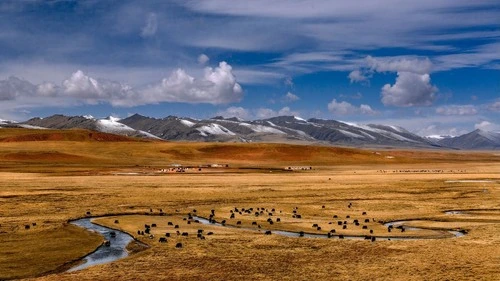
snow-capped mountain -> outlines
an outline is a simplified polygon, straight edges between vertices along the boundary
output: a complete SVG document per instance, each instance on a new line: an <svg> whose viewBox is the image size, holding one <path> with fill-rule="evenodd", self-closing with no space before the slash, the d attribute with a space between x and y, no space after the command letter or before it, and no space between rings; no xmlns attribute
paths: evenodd
<svg viewBox="0 0 500 281"><path fill-rule="evenodd" d="M172 116L162 119L158 119L142 116L137 114L119 121L135 129L147 131L164 139L175 140L220 141L298 141L332 143L340 145L373 146L377 145L386 146L413 147L433 147L433 143L400 127L379 125L362 125L332 120L311 119L306 120L296 116L283 116L260 120L246 121L236 118L224 118L219 116L206 120L197 120L189 118L181 118Z"/></svg>
<svg viewBox="0 0 500 281"><path fill-rule="evenodd" d="M9 126L7 125L15 124L16 122L8 120L0 119L0 127L3 125Z"/></svg>
<svg viewBox="0 0 500 281"><path fill-rule="evenodd" d="M128 136L150 138L154 138L158 139L158 137L143 131L131 128L119 122L119 119L113 117L109 117L104 119L97 119L90 115L80 116L74 116L55 115L45 118L33 118L25 122L16 124L25 128L28 126L40 128L63 129L67 129L78 128L116 134Z"/></svg>
<svg viewBox="0 0 500 281"><path fill-rule="evenodd" d="M495 150L500 149L500 132L493 132L478 129L474 131L460 136L440 139L437 143L443 146L459 149L472 149L491 150Z"/></svg>
<svg viewBox="0 0 500 281"><path fill-rule="evenodd" d="M348 122L312 118L307 120L296 116L282 116L252 121L245 121L238 118L224 118L219 116L209 119L202 120L172 116L158 119L135 114L127 118L119 119L112 117L98 119L92 116L73 116L55 115L44 118L34 118L22 123L15 123L17 127L51 128L60 129L81 128L122 135L177 141L222 142L295 142L316 143L362 147L388 147L421 148L485 149L500 149L500 133L477 130L468 134L456 137L446 136L432 136L422 137L412 133L402 127L376 124L359 124Z"/></svg>
<svg viewBox="0 0 500 281"><path fill-rule="evenodd" d="M19 123L15 121L7 120L0 119L0 128L17 128L36 129L46 129L46 128L27 124Z"/></svg>

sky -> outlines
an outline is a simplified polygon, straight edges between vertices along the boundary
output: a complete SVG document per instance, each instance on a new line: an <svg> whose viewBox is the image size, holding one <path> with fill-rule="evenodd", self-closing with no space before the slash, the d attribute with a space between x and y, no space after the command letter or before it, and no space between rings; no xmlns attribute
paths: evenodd
<svg viewBox="0 0 500 281"><path fill-rule="evenodd" d="M20 121L55 114L127 117L135 113L160 118L172 115L183 117L208 118L216 116L237 117L248 120L261 119L282 115L295 115L304 118L332 119L357 123L398 125L420 135L459 135L477 129L500 131L500 1L430 0L409 1L383 0L336 1L324 0L256 0L252 1L224 0L79 1L1 0L0 8L0 119Z"/></svg>

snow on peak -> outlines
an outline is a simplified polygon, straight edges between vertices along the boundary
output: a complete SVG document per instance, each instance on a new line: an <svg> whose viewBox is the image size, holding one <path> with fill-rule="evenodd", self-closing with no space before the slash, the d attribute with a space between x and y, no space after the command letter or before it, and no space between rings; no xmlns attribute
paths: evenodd
<svg viewBox="0 0 500 281"><path fill-rule="evenodd" d="M306 120L302 118L297 116L293 116L295 120L306 122L308 122Z"/></svg>
<svg viewBox="0 0 500 281"><path fill-rule="evenodd" d="M0 124L5 124L3 125L7 124L16 123L16 122L8 120L0 119Z"/></svg>
<svg viewBox="0 0 500 281"><path fill-rule="evenodd" d="M184 125L188 127L192 127L196 124L188 120L182 119L180 119L180 122Z"/></svg>
<svg viewBox="0 0 500 281"><path fill-rule="evenodd" d="M368 131L383 135L384 136L391 139L400 141L411 142L415 143L416 141L407 138L403 136L398 134L399 133L403 133L405 132L402 128L395 126L384 126L390 128L398 132L397 134L390 130L373 127L370 125L364 125L353 123L342 121L340 121L340 122L350 126L354 127ZM374 137L370 135L372 139Z"/></svg>
<svg viewBox="0 0 500 281"><path fill-rule="evenodd" d="M351 132L350 132L340 129L337 130L339 131L343 134L350 137L357 138L365 139L365 137L361 135Z"/></svg>
<svg viewBox="0 0 500 281"><path fill-rule="evenodd" d="M451 137L450 136L436 135L429 135L425 137L429 139L441 140L447 138Z"/></svg>
<svg viewBox="0 0 500 281"><path fill-rule="evenodd" d="M127 131L136 131L130 127L118 122L121 119L110 116L111 117L109 117L105 119L101 119L97 121L97 125L100 129L101 131L109 133L113 133Z"/></svg>
<svg viewBox="0 0 500 281"><path fill-rule="evenodd" d="M483 130L479 129L481 130L478 130L478 134L492 141L496 141L494 142L500 141L500 133L491 131L487 131Z"/></svg>
<svg viewBox="0 0 500 281"><path fill-rule="evenodd" d="M109 121L115 122L119 122L121 119L121 118L110 116L107 118Z"/></svg>
<svg viewBox="0 0 500 281"><path fill-rule="evenodd" d="M82 117L86 119L93 120L95 119L94 116L90 115L83 115Z"/></svg>
<svg viewBox="0 0 500 281"><path fill-rule="evenodd" d="M278 127L278 126L270 121L266 121L268 124L274 127Z"/></svg>
<svg viewBox="0 0 500 281"><path fill-rule="evenodd" d="M283 134L287 134L282 131L268 126L260 125L256 125L245 123L241 123L238 125L247 127L249 128L255 132L262 133Z"/></svg>
<svg viewBox="0 0 500 281"><path fill-rule="evenodd" d="M350 126L364 129L367 126L356 124L358 123L353 123L344 121L340 121L340 120L337 122L343 123Z"/></svg>
<svg viewBox="0 0 500 281"><path fill-rule="evenodd" d="M212 123L195 129L198 130L202 136L215 135L228 135L232 136L236 135L235 133L220 125L218 124Z"/></svg>
<svg viewBox="0 0 500 281"><path fill-rule="evenodd" d="M398 132L403 133L404 133L404 129L400 127L391 125L389 125L389 127Z"/></svg>
<svg viewBox="0 0 500 281"><path fill-rule="evenodd" d="M19 124L20 127L28 129L33 129L44 130L48 128L43 127L30 125L26 124Z"/></svg>

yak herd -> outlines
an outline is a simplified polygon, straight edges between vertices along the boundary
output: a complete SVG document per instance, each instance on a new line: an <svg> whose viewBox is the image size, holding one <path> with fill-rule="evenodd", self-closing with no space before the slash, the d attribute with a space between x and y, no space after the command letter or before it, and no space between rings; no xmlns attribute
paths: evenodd
<svg viewBox="0 0 500 281"><path fill-rule="evenodd" d="M212 209L207 217L202 216L197 214L197 209L192 209L183 220L186 224L202 224L201 219L208 221L209 224L236 228L243 228L243 217L247 219L253 217L261 219L257 220L250 220L251 227L259 231L264 227L262 217L266 219L265 223L270 226L281 222L285 215L282 211L275 208L256 207L244 208L233 207L227 214L227 219L224 215L216 217L216 210ZM334 219L328 222L328 225L336 225L341 228L340 232L347 229L359 229L363 232L366 231L365 240L376 241L376 237L373 229L369 229L369 224L377 221L373 218L367 218L367 211L361 211L357 219L351 219L351 215L354 216L357 214L345 215L345 219L341 219L339 215L334 214L330 217ZM167 243L170 239L176 241L175 248L183 248L183 244L177 241L176 237L191 237L189 232L185 231L181 231L181 225L168 220L165 226L172 231L166 231L162 236L158 238L158 243ZM322 226L318 223L313 223L311 227L315 230L311 233L317 235L317 231L326 232L325 237L330 238L336 237L340 239L344 239L346 234L338 233L338 229L331 227L326 231L327 225ZM137 235L151 239L156 239L151 230L158 227L157 223L144 224L144 228L137 230ZM197 239L201 240L205 240L207 236L213 235L213 232L206 232L200 227L195 234ZM291 217L295 219L302 219L302 214L299 213L299 207L294 207L291 212ZM265 235L272 235L272 230L268 229L261 232ZM295 233L300 237L306 236L307 232L302 231ZM396 228L391 225L387 227L387 232L391 232ZM404 225L395 227L404 233L405 230ZM350 209L353 207L352 203L349 203L346 208ZM161 209L160 210L160 215L165 215ZM116 219L114 223L120 223ZM325 209L324 205L320 208ZM150 208L150 212L154 211Z"/></svg>

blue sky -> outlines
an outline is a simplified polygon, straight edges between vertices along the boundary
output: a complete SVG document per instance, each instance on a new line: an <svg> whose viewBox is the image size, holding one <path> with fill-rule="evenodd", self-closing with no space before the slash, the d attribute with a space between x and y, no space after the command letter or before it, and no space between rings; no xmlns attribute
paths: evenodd
<svg viewBox="0 0 500 281"><path fill-rule="evenodd" d="M377 1L275 0L236 1L232 0L179 1L67 1L5 0L0 3L0 119L20 120L55 114L127 117L134 113L155 117L172 115L205 118L221 115L252 120L280 115L297 115L307 119L313 117L363 123L377 123L399 125L421 135L444 134L456 135L477 129L500 131L500 5L499 1L444 1L436 0L406 1L384 0Z"/></svg>

